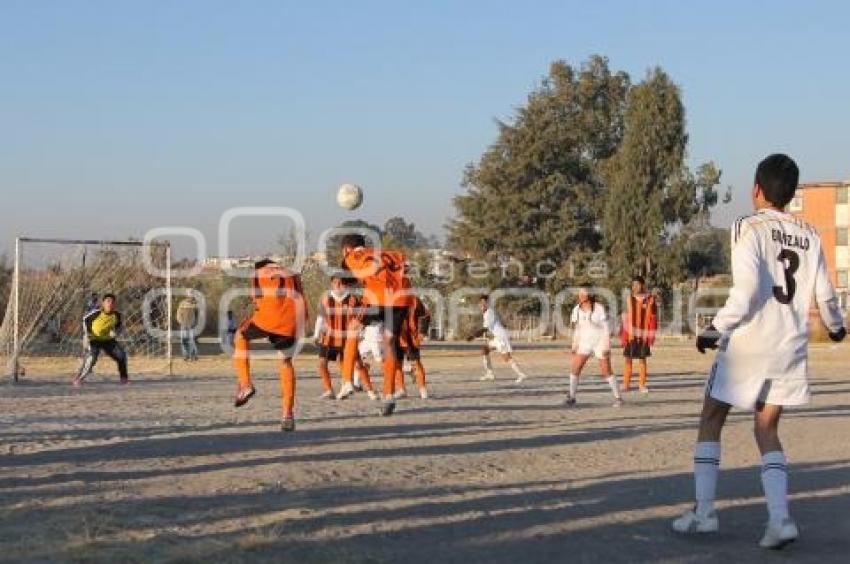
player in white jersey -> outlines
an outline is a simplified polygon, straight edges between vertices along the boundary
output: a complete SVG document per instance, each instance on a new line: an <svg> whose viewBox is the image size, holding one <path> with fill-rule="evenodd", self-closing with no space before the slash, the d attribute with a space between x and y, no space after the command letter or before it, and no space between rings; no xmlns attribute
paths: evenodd
<svg viewBox="0 0 850 564"><path fill-rule="evenodd" d="M485 335L489 335L487 343L483 346L482 350L485 373L479 380L495 380L495 376L490 358L490 352L494 351L502 357L503 361L509 364L517 376L516 383L520 383L527 377L523 372L513 357L509 334L494 309L490 307L489 296L485 294L479 297L479 303L483 316L482 327L467 339L469 341Z"/></svg>
<svg viewBox="0 0 850 564"><path fill-rule="evenodd" d="M355 390L361 388L361 373L370 369L371 365L376 364L380 365L383 361L383 348L384 344L383 333L383 324L379 323L374 323L366 326L361 330L360 339L358 346L359 361L355 368L353 380Z"/></svg>
<svg viewBox="0 0 850 564"><path fill-rule="evenodd" d="M616 379L612 372L610 358L611 345L610 340L610 330L607 314L604 306L596 301L595 297L591 292L590 285L583 285L577 293L578 302L572 311L571 318L571 323L573 330L571 369L569 377L569 390L564 405L571 407L576 405L576 399L579 377L588 359L593 355L598 360L601 373L611 389L615 400L614 407L622 407L622 401Z"/></svg>
<svg viewBox="0 0 850 564"><path fill-rule="evenodd" d="M841 341L847 333L828 274L819 236L812 227L783 211L792 198L798 185L799 171L793 160L784 155L771 155L758 164L752 196L756 213L737 220L732 229L732 263L733 285L725 305L716 315L711 326L697 338L699 352L720 347L707 382L694 459L696 506L672 523L673 529L682 533L717 532L719 525L714 503L720 456L720 434L731 406L755 410L755 438L762 456L761 477L770 519L760 545L765 548L781 548L796 539L799 533L789 513L787 498L787 463L778 434L778 426L783 407L805 404L810 397L807 377L808 315L814 297L821 317L834 341Z"/></svg>

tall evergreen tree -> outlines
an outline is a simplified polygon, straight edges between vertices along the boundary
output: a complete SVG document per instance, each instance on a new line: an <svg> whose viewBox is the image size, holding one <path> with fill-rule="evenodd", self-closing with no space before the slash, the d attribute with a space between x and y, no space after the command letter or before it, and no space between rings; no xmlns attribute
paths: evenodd
<svg viewBox="0 0 850 564"><path fill-rule="evenodd" d="M716 204L718 197L715 187L719 181L720 172L711 162L701 166L694 176L685 165L687 141L685 110L679 89L659 67L649 72L646 78L630 90L625 111L623 140L615 154L601 168L608 189L602 223L602 231L615 285L623 285L632 274L650 275L656 284L668 285L682 276L685 266L678 237L682 228L698 216L707 217L708 210Z"/></svg>
<svg viewBox="0 0 850 564"><path fill-rule="evenodd" d="M449 243L478 257L507 257L520 262L529 270L525 276L536 276L536 265L546 263L544 276L536 281L539 286L556 290L570 280L573 270L570 265L586 260L602 248L598 219L604 208L604 189L598 174L598 163L610 157L620 144L623 131L623 111L630 82L627 73L610 71L606 57L593 56L577 70L564 61L555 61L543 83L530 94L525 105L518 109L513 120L499 123L498 137L477 163L467 166L463 182L467 192L454 199L458 217L449 225Z"/></svg>

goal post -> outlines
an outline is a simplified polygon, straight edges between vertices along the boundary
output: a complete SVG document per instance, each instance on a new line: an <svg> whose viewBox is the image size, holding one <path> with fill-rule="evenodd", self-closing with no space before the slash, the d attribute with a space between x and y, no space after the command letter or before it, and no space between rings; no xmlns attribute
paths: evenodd
<svg viewBox="0 0 850 564"><path fill-rule="evenodd" d="M99 301L107 292L117 296L117 309L122 315L122 331L118 337L131 359L131 373L154 372L172 374L172 326L171 249L168 241L97 240L18 237L15 241L13 269L7 304L0 328L0 353L12 382L16 382L23 374L66 372L75 370L84 350L83 316L90 308L99 307Z"/></svg>

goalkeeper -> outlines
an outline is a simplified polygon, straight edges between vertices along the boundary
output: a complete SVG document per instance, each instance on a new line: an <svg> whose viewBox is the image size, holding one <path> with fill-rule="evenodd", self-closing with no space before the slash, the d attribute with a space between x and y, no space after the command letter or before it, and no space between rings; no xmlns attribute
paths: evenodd
<svg viewBox="0 0 850 564"><path fill-rule="evenodd" d="M92 371L102 351L116 362L122 384L128 384L127 356L123 347L116 339L122 328L122 320L121 315L115 308L116 299L114 294L104 294L100 307L86 313L83 322L87 345L84 359L79 371L72 384L76 388L80 388L86 378Z"/></svg>

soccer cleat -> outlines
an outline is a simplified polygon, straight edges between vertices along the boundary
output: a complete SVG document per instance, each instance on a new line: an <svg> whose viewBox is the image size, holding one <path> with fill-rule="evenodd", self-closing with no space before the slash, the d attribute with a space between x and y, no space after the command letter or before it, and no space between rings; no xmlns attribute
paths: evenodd
<svg viewBox="0 0 850 564"><path fill-rule="evenodd" d="M779 523L768 522L765 532L758 546L768 549L779 550L798 539L799 534L798 528L792 519L788 518Z"/></svg>
<svg viewBox="0 0 850 564"><path fill-rule="evenodd" d="M387 400L384 400L381 406L380 411L380 416L388 416L392 415L395 409L395 402L391 399Z"/></svg>
<svg viewBox="0 0 850 564"><path fill-rule="evenodd" d="M130 383L128 378L121 378L119 381L120 385L124 386L128 386L129 384Z"/></svg>
<svg viewBox="0 0 850 564"><path fill-rule="evenodd" d="M372 401L377 401L379 398L377 394L372 390L367 390L367 394L368 398Z"/></svg>
<svg viewBox="0 0 850 564"><path fill-rule="evenodd" d="M359 384L353 384L353 387L354 391L358 392L362 392L363 390L363 386Z"/></svg>
<svg viewBox="0 0 850 564"><path fill-rule="evenodd" d="M79 377L75 377L72 382L72 387L76 389L80 389L84 383L84 379Z"/></svg>
<svg viewBox="0 0 850 564"><path fill-rule="evenodd" d="M612 403L612 407L617 408L621 408L624 404L623 400L620 398L616 398L613 404Z"/></svg>
<svg viewBox="0 0 850 564"><path fill-rule="evenodd" d="M420 389L419 387L419 394L421 399L428 399L428 392L426 388L425 387L421 387Z"/></svg>
<svg viewBox="0 0 850 564"><path fill-rule="evenodd" d="M575 407L577 406L577 402L575 397L573 397L568 394L566 398L563 403L566 407Z"/></svg>
<svg viewBox="0 0 850 564"><path fill-rule="evenodd" d="M638 389L641 394L648 394L649 392L649 388L647 387L642 387Z"/></svg>
<svg viewBox="0 0 850 564"><path fill-rule="evenodd" d="M407 395L406 389L402 388L398 390L393 394L393 399L395 400L399 399L406 398L408 394Z"/></svg>
<svg viewBox="0 0 850 564"><path fill-rule="evenodd" d="M326 390L320 395L320 399L335 399L335 395L333 391L334 390Z"/></svg>
<svg viewBox="0 0 850 564"><path fill-rule="evenodd" d="M295 420L293 416L291 416L282 418L281 426L281 430L285 432L290 432L295 431Z"/></svg>
<svg viewBox="0 0 850 564"><path fill-rule="evenodd" d="M688 510L678 518L671 523L672 530L681 534L691 534L714 533L719 530L719 521L716 512L712 511L709 515L702 517L692 510Z"/></svg>
<svg viewBox="0 0 850 564"><path fill-rule="evenodd" d="M354 393L354 389L352 383L344 382L336 396L336 400L343 400L349 397Z"/></svg>
<svg viewBox="0 0 850 564"><path fill-rule="evenodd" d="M495 375L493 371L492 370L488 370L480 379L480 381L491 381L495 380Z"/></svg>
<svg viewBox="0 0 850 564"><path fill-rule="evenodd" d="M518 376L515 381L515 384L520 384L528 377L524 374L522 374Z"/></svg>
<svg viewBox="0 0 850 564"><path fill-rule="evenodd" d="M234 400L234 407L240 407L246 404L256 393L255 387L249 385L248 387L242 388L238 390L236 396Z"/></svg>

